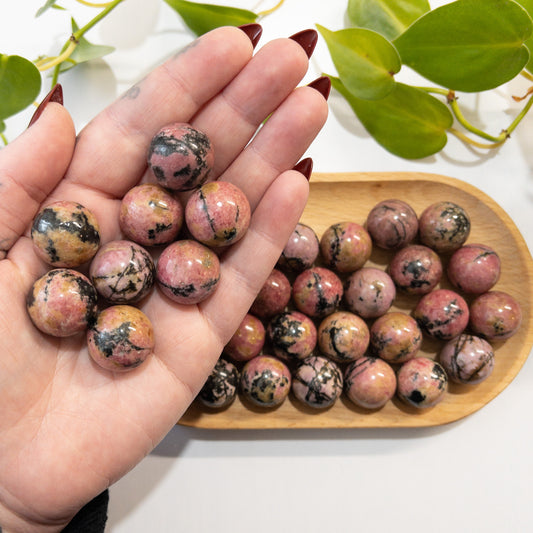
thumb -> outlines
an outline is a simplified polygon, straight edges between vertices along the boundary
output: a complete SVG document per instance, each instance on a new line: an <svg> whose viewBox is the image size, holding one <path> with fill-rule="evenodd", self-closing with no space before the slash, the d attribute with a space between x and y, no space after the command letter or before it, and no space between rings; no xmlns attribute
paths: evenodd
<svg viewBox="0 0 533 533"><path fill-rule="evenodd" d="M41 106L38 119L14 141L0 151L0 259L2 259L25 230L39 209L41 204L65 174L73 154L75 143L75 129L71 117L63 106L47 98Z"/></svg>

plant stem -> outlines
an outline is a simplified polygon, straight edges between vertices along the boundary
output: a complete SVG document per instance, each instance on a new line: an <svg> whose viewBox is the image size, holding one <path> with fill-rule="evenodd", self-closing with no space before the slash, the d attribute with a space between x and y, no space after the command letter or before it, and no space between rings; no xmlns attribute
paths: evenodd
<svg viewBox="0 0 533 533"><path fill-rule="evenodd" d="M468 131L479 137L491 142L491 145L478 143L460 132L452 128L449 131L464 141L481 148L489 148L496 147L504 143L528 112L533 104L533 96L531 96L524 107L511 123L508 128L502 130L498 136L491 135L477 128L467 121L462 112L458 104L454 91L439 88L429 87L418 87L419 89L429 93L433 93L445 96L457 121Z"/></svg>
<svg viewBox="0 0 533 533"><path fill-rule="evenodd" d="M103 8L107 7L109 3L109 2L102 3L98 3L90 2L86 0L76 0L81 4L90 7Z"/></svg>
<svg viewBox="0 0 533 533"><path fill-rule="evenodd" d="M73 36L77 41L88 31L102 19L106 16L119 4L125 0L114 0L107 3L105 8L97 15L90 21L84 26L74 33Z"/></svg>
<svg viewBox="0 0 533 533"><path fill-rule="evenodd" d="M274 12L282 6L285 0L280 0L275 6L267 10L261 11L257 13L258 18L259 17L263 17L268 15Z"/></svg>
<svg viewBox="0 0 533 533"><path fill-rule="evenodd" d="M8 145L8 141L4 134L2 133L0 133L0 138L2 141L5 147L6 146Z"/></svg>
<svg viewBox="0 0 533 533"><path fill-rule="evenodd" d="M68 59L76 47L78 42L71 39L67 47L60 55L53 58L46 58L37 63L36 65L39 71L44 71L49 69L59 64Z"/></svg>

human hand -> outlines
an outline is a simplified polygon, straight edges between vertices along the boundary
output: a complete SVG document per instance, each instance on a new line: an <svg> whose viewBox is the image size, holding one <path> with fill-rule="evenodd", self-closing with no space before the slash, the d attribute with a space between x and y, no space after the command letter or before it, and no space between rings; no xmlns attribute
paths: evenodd
<svg viewBox="0 0 533 533"><path fill-rule="evenodd" d="M266 279L304 208L309 187L303 174L292 169L324 124L328 110L323 91L297 86L307 70L306 36L269 42L254 55L250 39L238 28L220 28L200 38L142 80L88 124L76 138L72 120L64 107L51 101L31 127L0 153L0 325L3 351L0 355L0 522L6 531L60 531L84 504L115 482L150 452L174 425L197 394L226 344ZM99 221L102 243L121 238L118 217L121 196L146 176L146 154L151 137L162 126L175 121L188 122L207 133L215 148L215 165L212 176L238 185L246 193L254 213L246 236L222 255L220 284L208 300L194 306L179 306L155 290L140 306L154 324L156 351L142 366L128 373L116 374L100 369L87 354L85 335L57 339L43 335L31 324L25 305L25 297L34 281L48 269L33 252L28 229L41 205L61 200L77 201L92 210ZM272 112L271 116L255 136L260 125Z"/></svg>

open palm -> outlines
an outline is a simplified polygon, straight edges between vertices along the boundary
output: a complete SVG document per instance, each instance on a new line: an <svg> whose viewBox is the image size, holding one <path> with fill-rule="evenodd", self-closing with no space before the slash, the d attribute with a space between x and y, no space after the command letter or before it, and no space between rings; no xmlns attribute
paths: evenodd
<svg viewBox="0 0 533 533"><path fill-rule="evenodd" d="M62 528L83 505L123 475L156 446L190 404L275 263L304 206L308 189L304 176L292 169L326 121L327 105L320 93L308 87L295 88L307 70L307 55L292 39L280 39L266 44L252 57L251 41L237 28L221 28L202 37L149 75L89 123L76 138L71 118L60 104L49 103L39 120L0 154L0 247L7 252L0 262L0 498L0 522L10 531L54 531ZM25 307L25 297L33 282L48 269L32 251L27 229L41 205L61 199L76 201L90 208L98 218L103 243L122 237L118 225L120 198L146 175L146 152L152 135L162 126L175 121L188 122L210 135L215 151L214 177L235 183L247 194L254 214L247 236L222 255L220 284L211 298L196 306L177 306L156 290L141 306L154 324L156 351L141 367L121 375L102 370L89 359L83 335L60 339L45 336L32 326ZM256 135L257 129L267 116L271 116Z"/></svg>

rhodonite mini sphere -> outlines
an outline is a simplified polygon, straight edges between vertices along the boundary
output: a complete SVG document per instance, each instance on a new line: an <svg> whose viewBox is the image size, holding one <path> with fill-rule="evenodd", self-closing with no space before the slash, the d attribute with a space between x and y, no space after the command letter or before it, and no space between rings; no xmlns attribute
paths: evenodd
<svg viewBox="0 0 533 533"><path fill-rule="evenodd" d="M214 164L214 152L211 142L206 134L185 123L174 123L164 127L155 134L151 141L148 153L147 162L159 184L166 188L178 191L188 191L199 187L205 183Z"/></svg>
<svg viewBox="0 0 533 533"><path fill-rule="evenodd" d="M155 343L152 324L146 315L136 307L125 305L116 305L107 308L100 312L95 323L87 332L87 343L90 357L102 368L115 372L127 372L141 365L153 351Z"/></svg>
<svg viewBox="0 0 533 533"><path fill-rule="evenodd" d="M176 239L183 225L183 208L179 200L161 186L154 184L141 184L130 189L122 199L119 216L120 227L126 238L144 246L152 246L170 243Z"/></svg>
<svg viewBox="0 0 533 533"><path fill-rule="evenodd" d="M227 344L224 349L225 353L235 361L247 361L258 355L262 349L265 342L265 338L266 334L264 326L260 319L248 313L241 322L239 326Z"/></svg>
<svg viewBox="0 0 533 533"><path fill-rule="evenodd" d="M241 391L244 397L255 405L268 408L277 406L283 403L290 392L291 384L291 375L288 368L283 362L276 358L268 355L259 355L246 363L241 373L241 380L240 385Z"/></svg>
<svg viewBox="0 0 533 533"><path fill-rule="evenodd" d="M444 397L448 387L448 379L444 368L437 362L431 359L424 357L420 357L409 360L400 367L397 376L397 393L398 397L410 405L420 409L432 407L439 403Z"/></svg>
<svg viewBox="0 0 533 533"><path fill-rule="evenodd" d="M411 243L417 235L418 229L418 219L416 214L412 207L404 201L396 199L391 199L382 201L375 205L368 215L366 223L366 228L370 235L374 244L379 247L387 250L398 249Z"/></svg>
<svg viewBox="0 0 533 533"><path fill-rule="evenodd" d="M110 302L117 303L125 303L138 301L148 294L153 286L155 278L155 265L151 256L144 248L132 241L119 240L112 241L101 247L91 262L89 274L92 282L99 293Z"/></svg>
<svg viewBox="0 0 533 533"><path fill-rule="evenodd" d="M96 290L87 277L77 271L63 268L51 270L35 281L27 296L26 303L28 312L32 321L37 328L43 332L56 337L67 337L82 332L95 321L97 310L97 294Z"/></svg>
<svg viewBox="0 0 533 533"><path fill-rule="evenodd" d="M317 343L317 334L316 327L311 319L306 315L297 311L287 311L273 317L268 324L267 329L267 334L271 344L274 355L288 361L291 361L303 359L312 353Z"/></svg>
<svg viewBox="0 0 533 533"><path fill-rule="evenodd" d="M33 220L31 231L31 237L36 254L49 265L56 267L77 267L90 260L96 253L100 244L99 226L95 216L90 210L75 202L59 201L42 208Z"/></svg>
<svg viewBox="0 0 533 533"><path fill-rule="evenodd" d="M298 310L313 318L321 318L326 316L337 310L342 299L343 293L343 286L339 277L332 270L321 267L313 267L304 271L298 275L293 284L292 291L292 298Z"/></svg>
<svg viewBox="0 0 533 533"><path fill-rule="evenodd" d="M250 309L250 312L260 318L269 318L284 311L290 300L291 296L291 285L289 279L279 269L273 269L255 299Z"/></svg>
<svg viewBox="0 0 533 533"><path fill-rule="evenodd" d="M419 245L409 245L399 250L393 257L389 265L389 273L397 288L408 294L414 294L419 295L426 294L433 290L441 279L443 271L442 263L440 258L437 253L427 246Z"/></svg>
<svg viewBox="0 0 533 533"><path fill-rule="evenodd" d="M439 289L425 295L420 299L413 312L413 316L423 331L430 336L442 340L449 340L462 333L468 324L469 318L469 309L467 303L460 295L453 291L445 289Z"/></svg>
<svg viewBox="0 0 533 533"><path fill-rule="evenodd" d="M480 244L466 244L454 252L450 259L447 269L448 278L453 285L465 293L476 294L481 294L490 290L497 282L500 276L500 259L497 253L493 249L488 246Z"/></svg>
<svg viewBox="0 0 533 533"><path fill-rule="evenodd" d="M312 266L320 253L319 244L319 240L315 232L310 226L298 222L283 250L278 262L279 266L295 272L300 272Z"/></svg>
<svg viewBox="0 0 533 533"><path fill-rule="evenodd" d="M424 210L419 219L419 235L421 243L440 253L446 253L455 251L463 245L469 236L471 225L469 217L465 210L461 206L449 201L443 201L432 204Z"/></svg>
<svg viewBox="0 0 533 533"><path fill-rule="evenodd" d="M293 375L292 382L292 390L296 399L308 406L317 409L324 409L333 405L341 394L343 389L343 378L342 373L336 363L323 356L310 356L299 363Z"/></svg>
<svg viewBox="0 0 533 533"><path fill-rule="evenodd" d="M194 238L207 246L214 247L228 246L240 240L246 232L250 223L251 213L250 205L246 196L238 187L228 182L216 181L205 184L190 196L185 208L185 221L188 229Z"/></svg>
<svg viewBox="0 0 533 533"><path fill-rule="evenodd" d="M490 291L477 297L470 305L470 327L475 334L480 336L489 340L504 340L514 335L521 325L522 317L521 307L517 300L509 294L502 291Z"/></svg>
<svg viewBox="0 0 533 533"><path fill-rule="evenodd" d="M365 321L358 316L352 313L344 311L338 311L325 317L319 325L318 330L318 344L321 352L334 361L341 363L353 361L363 356L369 344L370 336L369 330Z"/></svg>
<svg viewBox="0 0 533 533"><path fill-rule="evenodd" d="M363 266L370 257L372 250L372 240L366 229L362 226L353 222L340 222L329 227L323 234L320 240L320 252L326 266L342 273L354 272Z"/></svg>
<svg viewBox="0 0 533 533"><path fill-rule="evenodd" d="M385 271L371 267L364 267L349 275L345 283L344 290L344 300L348 308L354 313L364 318L376 318L386 313L391 306L396 296L396 287L391 277Z"/></svg>
<svg viewBox="0 0 533 533"><path fill-rule="evenodd" d="M441 349L439 356L439 361L446 371L450 380L457 383L468 384L476 384L482 382L492 373L494 366L494 352L489 342L477 336L466 334L463 334L450 341Z"/></svg>
<svg viewBox="0 0 533 533"><path fill-rule="evenodd" d="M347 396L354 404L367 409L378 409L384 406L395 394L397 382L395 373L391 366L381 359L369 356L365 356L349 364L345 370L344 377L344 390Z"/></svg>
<svg viewBox="0 0 533 533"><path fill-rule="evenodd" d="M415 357L420 348L422 341L422 333L415 319L406 313L398 312L390 312L378 318L372 325L370 329L370 342L372 354L390 363L402 363Z"/></svg>
<svg viewBox="0 0 533 533"><path fill-rule="evenodd" d="M173 243L165 248L159 258L156 268L156 279L161 290L170 299L181 304L195 304L204 300L214 292L220 278L220 261L214 252L202 244L192 240L181 240Z"/></svg>
<svg viewBox="0 0 533 533"><path fill-rule="evenodd" d="M221 409L230 405L237 396L240 378L239 370L230 362L220 357L197 397L202 404L208 407L216 409Z"/></svg>

